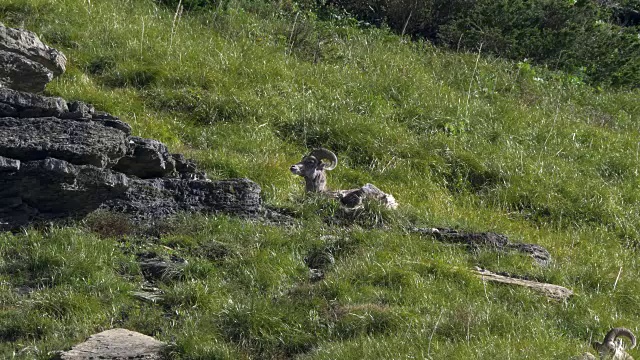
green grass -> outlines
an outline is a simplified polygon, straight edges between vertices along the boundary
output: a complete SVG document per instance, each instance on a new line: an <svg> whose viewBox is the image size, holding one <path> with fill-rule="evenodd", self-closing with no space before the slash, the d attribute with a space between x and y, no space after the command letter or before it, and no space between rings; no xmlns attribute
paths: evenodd
<svg viewBox="0 0 640 360"><path fill-rule="evenodd" d="M126 226L116 229L93 219L73 227L0 234L0 358L49 359L52 351L68 348L92 333L117 326L136 330L173 343L173 359L299 358L306 359L415 358L454 359L560 359L579 354L612 326L625 326L638 333L640 289L637 253L640 224L638 189L639 92L592 89L569 76L474 54L449 53L422 42L407 42L384 29L360 28L350 20L320 21L289 3L231 2L217 9L186 12L174 23L175 10L151 1L9 0L0 5L0 22L33 30L69 57L68 72L48 85L48 94L90 102L132 124L134 134L159 140L195 159L211 178L248 177L261 185L266 203L289 209L301 218L295 225L281 227L220 216L181 216L167 223L159 238L150 238ZM395 214L372 206L353 218L328 201L305 195L299 178L289 174L288 167L316 145L335 150L341 163L328 177L331 188L351 188L370 182L395 196L402 208ZM508 234L513 240L536 243L548 248L555 261L544 269L518 254L476 253L404 231L405 225L454 227L470 231L495 231ZM145 251L182 257L188 262L180 276L157 284L166 295L162 304L146 304L129 296L143 281L135 255ZM525 289L484 283L466 271L476 265L551 282L574 289L576 296L562 304ZM335 258L322 281L310 283L304 257L319 251L330 251ZM343 221L326 222L334 215Z"/></svg>

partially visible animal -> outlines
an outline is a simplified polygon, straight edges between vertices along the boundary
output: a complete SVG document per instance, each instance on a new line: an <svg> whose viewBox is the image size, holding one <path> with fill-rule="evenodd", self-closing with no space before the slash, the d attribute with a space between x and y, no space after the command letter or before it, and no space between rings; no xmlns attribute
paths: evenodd
<svg viewBox="0 0 640 360"><path fill-rule="evenodd" d="M633 349L636 345L636 338L632 332L628 329L619 327L621 328L612 328L605 336L602 343L594 341L593 346L598 353L601 360L633 360L633 357L626 352L626 346L620 337L625 337L629 339L631 343L629 349ZM585 353L577 360L596 360L597 358L593 355L589 353Z"/></svg>
<svg viewBox="0 0 640 360"><path fill-rule="evenodd" d="M326 171L334 170L338 163L337 156L332 152L324 148L320 148L312 151L307 155L303 157L301 161L291 166L290 171L294 174L303 177L305 181L305 191L310 192L321 193L333 198L339 199L344 206L350 208L357 208L361 207L365 199L375 199L380 202L386 207L392 209L396 209L398 204L393 196L382 191L372 184L366 184L360 188L347 190L329 190L327 186ZM329 163L324 163L325 159Z"/></svg>

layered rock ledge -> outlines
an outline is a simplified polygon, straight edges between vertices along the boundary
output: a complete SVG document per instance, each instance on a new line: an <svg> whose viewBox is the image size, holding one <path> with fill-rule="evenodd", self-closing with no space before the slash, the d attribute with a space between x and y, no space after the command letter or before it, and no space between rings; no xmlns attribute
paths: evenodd
<svg viewBox="0 0 640 360"><path fill-rule="evenodd" d="M261 212L260 187L249 179L235 179L212 181L196 169L195 163L186 159L182 155L170 153L165 145L155 140L131 136L130 126L110 114L96 111L92 106L79 102L68 102L60 98L41 96L0 87L0 230L11 230L35 222L69 218L81 218L96 210L109 210L127 213L140 220L155 220L183 211L194 212L223 212L254 217Z"/></svg>

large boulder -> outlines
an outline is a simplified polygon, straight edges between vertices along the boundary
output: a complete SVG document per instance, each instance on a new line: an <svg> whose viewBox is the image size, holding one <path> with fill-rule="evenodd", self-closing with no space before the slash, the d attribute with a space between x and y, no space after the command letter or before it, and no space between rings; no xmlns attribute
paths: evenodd
<svg viewBox="0 0 640 360"><path fill-rule="evenodd" d="M43 91L47 83L51 81L53 77L61 74L65 71L66 57L60 52L43 44L35 34L27 30L9 28L0 24L0 86L6 87L22 91L37 92Z"/></svg>
<svg viewBox="0 0 640 360"><path fill-rule="evenodd" d="M0 50L0 85L22 90L39 92L44 90L46 84L50 82L53 78L53 73L48 69L42 65L34 61L28 59L22 56L5 51Z"/></svg>

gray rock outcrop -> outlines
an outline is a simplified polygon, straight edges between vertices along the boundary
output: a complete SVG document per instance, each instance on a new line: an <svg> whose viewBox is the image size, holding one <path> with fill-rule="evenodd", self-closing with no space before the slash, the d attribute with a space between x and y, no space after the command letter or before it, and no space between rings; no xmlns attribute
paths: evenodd
<svg viewBox="0 0 640 360"><path fill-rule="evenodd" d="M65 71L66 57L60 52L43 44L35 34L29 31L18 29L8 28L0 24L0 86L22 91L35 92L42 92L48 82Z"/></svg>
<svg viewBox="0 0 640 360"><path fill-rule="evenodd" d="M260 187L249 179L208 180L204 174L197 172L195 164L178 154L171 154L165 145L154 140L130 136L130 126L113 116L88 110L89 106L79 103L68 104L61 99L22 93L7 89L0 89L0 103L18 110L11 117L0 109L0 230L14 229L33 222L69 218L81 218L94 210L103 209L128 213L136 219L151 220L162 218L180 211L199 212L223 212L253 216L261 212ZM27 111L32 117L19 117Z"/></svg>
<svg viewBox="0 0 640 360"><path fill-rule="evenodd" d="M261 212L260 186L247 179L236 179L212 181L205 178L193 179L170 178L140 179L115 171L91 165L75 165L67 161L49 157L45 159L22 162L18 160L0 156L0 230L12 230L31 223L69 218L81 218L96 210L108 210L131 214L134 219L151 221L167 217L179 212L223 212L247 216L258 216Z"/></svg>
<svg viewBox="0 0 640 360"><path fill-rule="evenodd" d="M85 360L94 359L117 360L139 359L142 360L160 360L164 358L162 353L168 344L157 340L152 337L136 332L119 328L109 330L93 335L86 341L73 347L71 350L61 353L59 358L63 360Z"/></svg>
<svg viewBox="0 0 640 360"><path fill-rule="evenodd" d="M445 228L412 228L411 231L421 234L431 236L439 241L466 245L470 250L474 251L483 248L499 251L516 251L527 255L531 257L539 264L543 266L548 265L551 260L550 253L543 247L537 244L521 243L512 243L506 235L490 232L484 232L474 233Z"/></svg>
<svg viewBox="0 0 640 360"><path fill-rule="evenodd" d="M47 97L23 91L41 91L49 80L65 71L66 59L62 53L45 45L31 32L3 27L0 23L0 230L13 230L33 223L70 218L79 219L97 210L124 212L134 220L156 220L181 212L223 212L253 217L268 211L262 209L259 185L247 179L209 180L205 174L197 171L195 163L178 154L172 154L162 142L131 135L131 126L117 118L80 101L68 102L58 97Z"/></svg>

